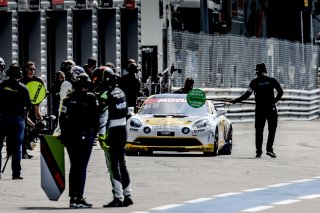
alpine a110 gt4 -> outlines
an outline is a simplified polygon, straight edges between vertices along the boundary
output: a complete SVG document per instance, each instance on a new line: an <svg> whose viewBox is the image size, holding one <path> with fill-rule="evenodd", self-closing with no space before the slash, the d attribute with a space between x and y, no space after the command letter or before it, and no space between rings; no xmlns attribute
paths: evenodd
<svg viewBox="0 0 320 213"><path fill-rule="evenodd" d="M232 151L232 135L233 133L232 124L226 116L226 110L222 108L220 109L216 107L213 101L206 100L203 106L196 108L190 106L187 102L187 94L156 94L147 98L137 113L129 118L127 122L128 141L126 147L127 155L144 154L151 154L155 151L177 151L181 152L194 151L200 151L209 156L215 156L219 154L225 154L230 155Z"/></svg>

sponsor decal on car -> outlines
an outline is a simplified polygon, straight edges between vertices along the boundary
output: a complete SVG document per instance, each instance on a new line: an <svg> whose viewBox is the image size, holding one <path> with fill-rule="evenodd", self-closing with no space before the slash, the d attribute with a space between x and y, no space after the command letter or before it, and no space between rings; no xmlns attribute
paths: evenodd
<svg viewBox="0 0 320 213"><path fill-rule="evenodd" d="M158 133L157 131L157 136L174 136L174 132L166 131L159 131Z"/></svg>
<svg viewBox="0 0 320 213"><path fill-rule="evenodd" d="M148 99L143 103L147 105L149 104L160 103L183 103L188 101L186 99L170 98L149 98L151 99Z"/></svg>
<svg viewBox="0 0 320 213"><path fill-rule="evenodd" d="M194 131L195 134L206 131L203 129L197 129L199 130L194 130Z"/></svg>

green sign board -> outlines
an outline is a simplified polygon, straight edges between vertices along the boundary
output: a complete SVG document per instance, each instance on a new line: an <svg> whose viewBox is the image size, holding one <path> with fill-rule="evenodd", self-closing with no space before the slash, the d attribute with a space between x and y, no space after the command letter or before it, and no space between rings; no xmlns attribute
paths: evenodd
<svg viewBox="0 0 320 213"><path fill-rule="evenodd" d="M192 89L187 95L187 103L191 106L195 108L199 108L203 106L206 100L206 97L205 92L199 89Z"/></svg>

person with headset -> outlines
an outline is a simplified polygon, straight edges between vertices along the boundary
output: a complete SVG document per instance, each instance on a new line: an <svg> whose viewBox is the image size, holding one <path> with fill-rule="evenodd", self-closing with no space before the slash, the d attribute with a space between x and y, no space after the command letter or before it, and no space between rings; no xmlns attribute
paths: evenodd
<svg viewBox="0 0 320 213"><path fill-rule="evenodd" d="M26 114L32 105L27 87L18 80L22 77L22 72L20 66L16 63L10 64L10 66L6 74L10 78L0 83L0 100L3 100L0 105L0 169L1 167L1 158L2 160L1 152L3 145L3 140L6 136L6 141L8 156L12 156L12 179L19 180L24 179L21 175L21 160L22 146L24 139L25 122L26 118Z"/></svg>
<svg viewBox="0 0 320 213"><path fill-rule="evenodd" d="M256 158L261 158L262 153L263 135L264 128L266 120L268 123L268 129L269 131L266 148L266 154L272 158L276 158L277 157L273 150L273 146L277 127L278 119L276 104L281 98L283 94L283 91L278 81L271 77L267 76L267 71L265 63L261 63L256 65L256 73L257 77L251 81L247 90L243 95L238 98L232 100L229 102L233 104L240 102L249 98L252 93L254 93L256 106L255 111L255 132ZM278 91L277 92L276 98L274 94L274 90Z"/></svg>
<svg viewBox="0 0 320 213"><path fill-rule="evenodd" d="M94 139L98 132L99 124L99 113L98 102L95 94L89 92L90 82L88 75L84 73L77 76L73 85L74 89L63 101L59 121L61 132L60 138L63 144L65 144L69 157L70 161L69 186L70 208L91 208L92 204L88 203L83 197L88 163L91 155Z"/></svg>

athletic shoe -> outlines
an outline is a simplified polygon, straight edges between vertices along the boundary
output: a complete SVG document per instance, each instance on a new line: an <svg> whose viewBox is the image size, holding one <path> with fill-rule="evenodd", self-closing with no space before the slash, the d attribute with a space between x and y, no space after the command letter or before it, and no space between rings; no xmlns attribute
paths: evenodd
<svg viewBox="0 0 320 213"><path fill-rule="evenodd" d="M131 196L125 196L124 198L123 205L124 207L128 207L128 206L133 204L133 202L131 198Z"/></svg>
<svg viewBox="0 0 320 213"><path fill-rule="evenodd" d="M24 154L22 158L25 159L29 159L33 158L33 155L30 155L26 153L27 154Z"/></svg>
<svg viewBox="0 0 320 213"><path fill-rule="evenodd" d="M24 178L20 176L13 176L12 179L15 180L22 180Z"/></svg>
<svg viewBox="0 0 320 213"><path fill-rule="evenodd" d="M256 154L256 158L261 158L261 154Z"/></svg>
<svg viewBox="0 0 320 213"><path fill-rule="evenodd" d="M86 202L85 198L79 198L81 199L77 199L76 202L75 208L92 208L92 204Z"/></svg>
<svg viewBox="0 0 320 213"><path fill-rule="evenodd" d="M104 208L115 207L123 207L123 203L120 199L116 198L114 198L113 201L112 200L109 204L103 205Z"/></svg>
<svg viewBox="0 0 320 213"><path fill-rule="evenodd" d="M267 152L266 155L268 155L272 158L276 158L277 157L275 153L273 152Z"/></svg>
<svg viewBox="0 0 320 213"><path fill-rule="evenodd" d="M70 208L76 208L76 198L72 197L70 199L70 206L69 204Z"/></svg>
<svg viewBox="0 0 320 213"><path fill-rule="evenodd" d="M32 142L29 142L27 146L27 149L30 150L34 150L35 146L36 148L36 144L33 140Z"/></svg>

